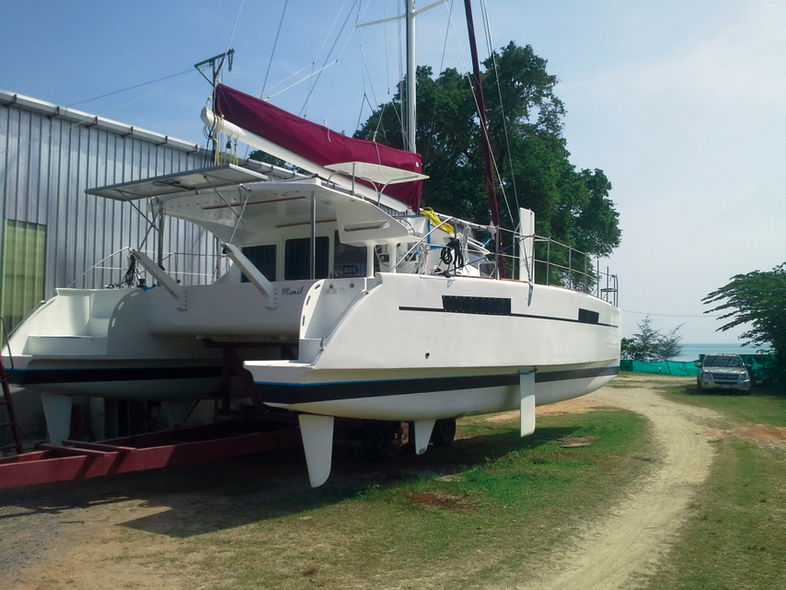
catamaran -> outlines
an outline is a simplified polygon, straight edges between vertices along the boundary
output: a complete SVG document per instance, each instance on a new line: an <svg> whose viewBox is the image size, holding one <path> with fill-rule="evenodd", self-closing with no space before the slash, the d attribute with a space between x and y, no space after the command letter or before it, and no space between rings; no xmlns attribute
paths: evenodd
<svg viewBox="0 0 786 590"><path fill-rule="evenodd" d="M188 220L215 234L231 264L212 285L182 286L143 250L129 249L136 273L148 280L102 289L59 289L12 333L2 355L12 382L40 390L50 424L68 422L71 395L181 402L226 395L251 398L259 406L297 412L310 482L320 486L330 475L334 418L362 419L378 425L411 423L415 451L423 454L434 437L452 440L456 417L518 409L522 437L535 431L535 407L583 395L607 383L619 370L620 314L615 302L616 287L602 289L598 272L586 280L571 281L577 269L558 269L545 275L563 277L560 286L536 283L534 213L521 208L512 267L516 279L504 279L499 224L480 225L419 208L424 173L419 154L344 136L224 85L218 85L202 116L208 127L289 163L294 168L252 168L229 164L88 190L88 194L129 201L148 200L157 214Z"/></svg>

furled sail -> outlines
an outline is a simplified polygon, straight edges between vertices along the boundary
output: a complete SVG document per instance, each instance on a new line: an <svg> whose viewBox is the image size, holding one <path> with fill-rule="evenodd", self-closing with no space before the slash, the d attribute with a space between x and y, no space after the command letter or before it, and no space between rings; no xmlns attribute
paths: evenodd
<svg viewBox="0 0 786 590"><path fill-rule="evenodd" d="M289 113L269 103L219 83L215 91L214 108L219 115L232 123L323 167L348 162L362 162L381 165L422 174L421 158L419 154L398 149L367 140L351 138L325 127ZM409 206L414 211L418 211L422 190L422 181L412 181L386 187L384 192Z"/></svg>

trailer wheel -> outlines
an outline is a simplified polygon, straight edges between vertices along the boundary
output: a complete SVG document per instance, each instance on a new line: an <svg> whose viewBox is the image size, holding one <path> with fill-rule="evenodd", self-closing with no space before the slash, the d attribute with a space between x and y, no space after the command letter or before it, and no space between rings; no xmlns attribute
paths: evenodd
<svg viewBox="0 0 786 590"><path fill-rule="evenodd" d="M364 456L367 460L377 462L389 460L393 455L395 451L400 427L400 423L396 422L374 421L367 421L363 427L362 436L362 443Z"/></svg>
<svg viewBox="0 0 786 590"><path fill-rule="evenodd" d="M442 447L451 445L455 437L456 429L456 421L453 417L449 419L441 419L436 421L431 437L431 442L438 447Z"/></svg>

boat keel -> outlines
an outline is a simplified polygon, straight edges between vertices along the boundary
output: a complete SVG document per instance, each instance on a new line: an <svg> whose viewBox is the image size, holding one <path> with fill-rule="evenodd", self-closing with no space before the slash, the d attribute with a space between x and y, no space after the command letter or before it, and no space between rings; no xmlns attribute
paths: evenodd
<svg viewBox="0 0 786 590"><path fill-rule="evenodd" d="M308 472L311 487L318 487L325 483L329 476L331 471L334 422L334 417L328 416L305 414L300 414L298 417Z"/></svg>
<svg viewBox="0 0 786 590"><path fill-rule="evenodd" d="M73 398L68 395L57 394L46 392L41 392L41 398L47 429L48 438L50 443L55 445L59 445L65 440L70 438L71 419L73 402Z"/></svg>
<svg viewBox="0 0 786 590"><path fill-rule="evenodd" d="M528 436L534 433L536 420L535 413L535 371L520 372L519 384L520 404L520 437Z"/></svg>
<svg viewBox="0 0 786 590"><path fill-rule="evenodd" d="M417 455L421 455L425 453L428 447L436 420L434 419L426 419L424 420L419 420L414 422L414 429L415 451Z"/></svg>

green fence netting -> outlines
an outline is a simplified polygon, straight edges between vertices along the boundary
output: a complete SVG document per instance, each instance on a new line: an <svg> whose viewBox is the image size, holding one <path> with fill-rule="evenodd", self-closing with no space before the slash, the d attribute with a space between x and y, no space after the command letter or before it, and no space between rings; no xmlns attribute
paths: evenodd
<svg viewBox="0 0 786 590"><path fill-rule="evenodd" d="M695 365L695 361L688 362L674 361L646 361L622 360L620 363L621 370L642 373L654 373L667 375L690 376L698 376L698 369Z"/></svg>
<svg viewBox="0 0 786 590"><path fill-rule="evenodd" d="M684 362L680 361L649 361L621 360L620 367L622 371L694 377L698 375L697 360ZM766 380L774 361L774 356L757 354L742 354L741 357L752 377L756 381Z"/></svg>

